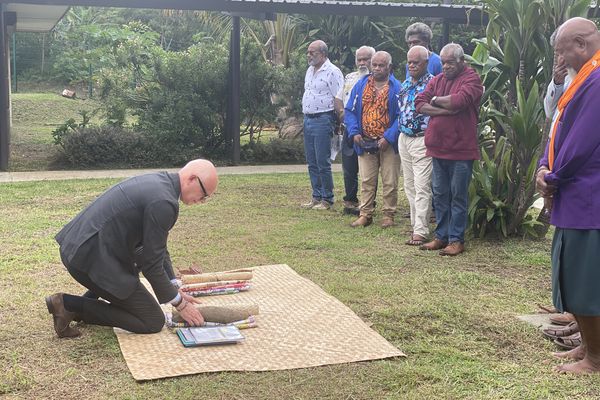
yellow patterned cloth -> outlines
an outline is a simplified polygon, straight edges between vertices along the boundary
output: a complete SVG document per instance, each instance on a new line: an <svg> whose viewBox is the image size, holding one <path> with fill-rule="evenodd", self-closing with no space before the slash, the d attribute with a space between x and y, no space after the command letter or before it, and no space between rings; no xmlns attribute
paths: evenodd
<svg viewBox="0 0 600 400"><path fill-rule="evenodd" d="M379 139L383 137L385 131L390 125L388 107L389 84L387 83L381 90L377 91L373 76L370 76L364 89L362 97L362 102L363 106L362 113L362 125L363 135L372 139Z"/></svg>

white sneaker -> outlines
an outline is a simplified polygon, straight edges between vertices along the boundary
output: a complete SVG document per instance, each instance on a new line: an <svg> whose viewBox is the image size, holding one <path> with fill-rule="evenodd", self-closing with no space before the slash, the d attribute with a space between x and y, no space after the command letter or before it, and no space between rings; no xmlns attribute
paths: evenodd
<svg viewBox="0 0 600 400"><path fill-rule="evenodd" d="M316 205L311 208L314 210L329 210L332 206L331 204L325 201L321 201Z"/></svg>
<svg viewBox="0 0 600 400"><path fill-rule="evenodd" d="M313 198L309 203L302 204L301 207L302 208L307 209L311 209L317 205L321 203L320 201Z"/></svg>

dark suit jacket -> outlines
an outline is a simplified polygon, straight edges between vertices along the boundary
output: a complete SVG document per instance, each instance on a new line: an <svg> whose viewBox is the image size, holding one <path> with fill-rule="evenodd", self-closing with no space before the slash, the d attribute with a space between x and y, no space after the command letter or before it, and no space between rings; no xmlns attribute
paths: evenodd
<svg viewBox="0 0 600 400"><path fill-rule="evenodd" d="M148 279L160 303L165 303L176 297L178 291L169 280L174 276L167 248L167 239L169 231L178 219L180 188L179 175L164 172L133 177L115 185L100 196L81 212L57 234L56 239L60 246L61 257L67 266L78 270L87 274L93 282L118 298L125 299L133 292L138 284L140 271Z"/></svg>

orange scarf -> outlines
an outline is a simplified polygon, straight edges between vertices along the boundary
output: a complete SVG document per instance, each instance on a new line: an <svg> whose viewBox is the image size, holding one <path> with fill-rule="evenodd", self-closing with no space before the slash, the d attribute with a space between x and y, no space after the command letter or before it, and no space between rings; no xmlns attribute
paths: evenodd
<svg viewBox="0 0 600 400"><path fill-rule="evenodd" d="M573 98L580 87L587 79L592 72L600 66L600 51L599 49L591 59L587 61L579 71L575 78L565 92L560 98L558 104L558 113L550 140L548 156L549 169L552 171L555 159L555 141L557 128L563 112L566 107Z"/></svg>

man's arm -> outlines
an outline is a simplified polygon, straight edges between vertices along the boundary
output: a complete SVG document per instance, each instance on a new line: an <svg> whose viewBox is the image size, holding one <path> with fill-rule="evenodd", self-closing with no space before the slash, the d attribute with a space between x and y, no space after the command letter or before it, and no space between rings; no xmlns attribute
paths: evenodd
<svg viewBox="0 0 600 400"><path fill-rule="evenodd" d="M178 212L177 206L166 200L161 200L148 205L144 211L143 230L143 248L140 268L142 273L149 281L160 303L163 304L175 299L178 295L178 291L172 284L165 268L165 260L167 256L167 240L169 231L173 226L177 220Z"/></svg>
<svg viewBox="0 0 600 400"><path fill-rule="evenodd" d="M479 108L479 103L483 94L483 87L480 79L477 74L473 74L461 82L459 91L448 96L441 96L435 99L435 104L446 109L453 111L461 111L471 107Z"/></svg>
<svg viewBox="0 0 600 400"><path fill-rule="evenodd" d="M418 113L423 114L430 116L432 116L453 115L457 113L457 111L452 111L444 108L433 106L430 104L424 103L419 110L417 110Z"/></svg>

